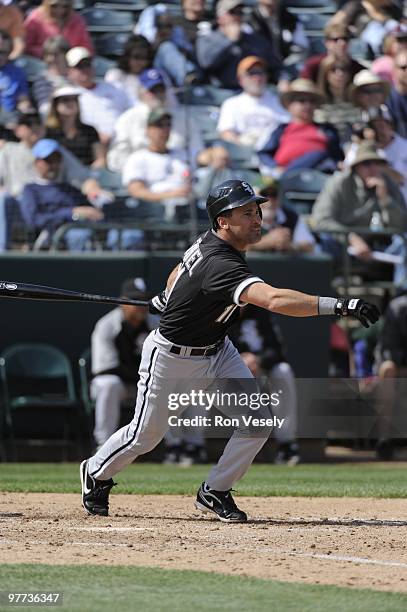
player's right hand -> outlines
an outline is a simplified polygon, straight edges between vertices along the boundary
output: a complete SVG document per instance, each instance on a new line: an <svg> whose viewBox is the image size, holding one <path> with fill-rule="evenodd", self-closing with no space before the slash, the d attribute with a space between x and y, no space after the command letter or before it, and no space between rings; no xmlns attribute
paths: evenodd
<svg viewBox="0 0 407 612"><path fill-rule="evenodd" d="M376 305L372 304L361 299L354 298L346 299L339 298L335 306L335 314L342 316L351 316L359 320L365 328L369 328L369 326L374 324L380 319L380 312Z"/></svg>

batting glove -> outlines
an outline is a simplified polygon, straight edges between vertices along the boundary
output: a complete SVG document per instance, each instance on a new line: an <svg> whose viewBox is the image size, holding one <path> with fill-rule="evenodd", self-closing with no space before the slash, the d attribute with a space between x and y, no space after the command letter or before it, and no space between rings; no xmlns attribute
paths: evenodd
<svg viewBox="0 0 407 612"><path fill-rule="evenodd" d="M345 299L339 298L335 306L335 314L342 316L351 316L359 320L365 328L368 328L379 320L380 316L380 312L376 305L372 304L361 299Z"/></svg>
<svg viewBox="0 0 407 612"><path fill-rule="evenodd" d="M152 298L149 302L149 312L152 314L162 314L165 309L167 301L167 295L165 290L160 293Z"/></svg>

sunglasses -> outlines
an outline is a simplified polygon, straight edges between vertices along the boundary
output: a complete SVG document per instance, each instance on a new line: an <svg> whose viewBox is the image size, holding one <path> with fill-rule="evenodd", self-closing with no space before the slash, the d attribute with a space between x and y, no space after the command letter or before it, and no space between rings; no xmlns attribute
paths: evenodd
<svg viewBox="0 0 407 612"><path fill-rule="evenodd" d="M305 97L297 97L299 98L294 98L293 102L298 102L302 104L307 104L307 103L311 104L315 104L316 102L313 98Z"/></svg>
<svg viewBox="0 0 407 612"><path fill-rule="evenodd" d="M380 87L363 87L360 89L360 93L364 94L368 94L368 95L372 94L376 94L383 93L383 89Z"/></svg>
<svg viewBox="0 0 407 612"><path fill-rule="evenodd" d="M152 125L154 126L163 129L170 129L172 124L171 125L171 121L166 120L164 121L160 121L154 124Z"/></svg>
<svg viewBox="0 0 407 612"><path fill-rule="evenodd" d="M78 100L77 96L62 96L57 98L56 99L57 103L61 103L60 102L64 103L75 102Z"/></svg>
<svg viewBox="0 0 407 612"><path fill-rule="evenodd" d="M48 5L52 8L69 8L71 7L71 3L67 2L55 2Z"/></svg>
<svg viewBox="0 0 407 612"><path fill-rule="evenodd" d="M341 37L328 37L327 40L334 42L342 41L347 42L349 42L350 38L348 37L343 36Z"/></svg>
<svg viewBox="0 0 407 612"><path fill-rule="evenodd" d="M227 12L230 14L237 16L242 16L243 14L243 8L241 7L236 7Z"/></svg>
<svg viewBox="0 0 407 612"><path fill-rule="evenodd" d="M396 65L396 68L400 70L404 70L403 71L407 70L407 64L403 65Z"/></svg>
<svg viewBox="0 0 407 612"><path fill-rule="evenodd" d="M332 66L331 71L332 72L340 72L344 73L346 72L350 72L350 68L346 66L336 65L338 66Z"/></svg>
<svg viewBox="0 0 407 612"><path fill-rule="evenodd" d="M247 71L246 74L250 76L263 76L265 75L265 71L261 69L253 69Z"/></svg>
<svg viewBox="0 0 407 612"><path fill-rule="evenodd" d="M80 69L88 69L92 67L92 61L88 59L85 59L81 61L75 66L75 68Z"/></svg>

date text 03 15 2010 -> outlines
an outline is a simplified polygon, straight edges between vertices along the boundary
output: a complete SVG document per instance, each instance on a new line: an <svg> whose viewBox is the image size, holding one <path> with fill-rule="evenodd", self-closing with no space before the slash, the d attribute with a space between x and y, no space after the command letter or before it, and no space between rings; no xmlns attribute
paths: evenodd
<svg viewBox="0 0 407 612"><path fill-rule="evenodd" d="M7 606L31 606L35 605L46 606L63 605L63 594L56 592L37 592L5 591L0 591L0 605Z"/></svg>

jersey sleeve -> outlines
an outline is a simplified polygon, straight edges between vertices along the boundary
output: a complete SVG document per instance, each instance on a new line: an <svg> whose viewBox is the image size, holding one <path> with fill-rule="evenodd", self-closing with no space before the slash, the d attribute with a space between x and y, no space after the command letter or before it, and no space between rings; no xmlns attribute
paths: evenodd
<svg viewBox="0 0 407 612"><path fill-rule="evenodd" d="M217 294L221 298L240 306L244 305L240 300L241 293L250 285L257 282L265 282L260 278L252 273L245 262L237 257L236 258L223 256L218 258L213 258L209 266L208 271L203 284L202 290Z"/></svg>

